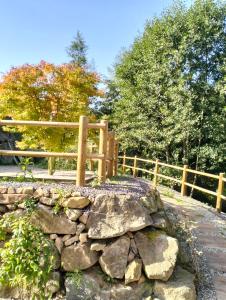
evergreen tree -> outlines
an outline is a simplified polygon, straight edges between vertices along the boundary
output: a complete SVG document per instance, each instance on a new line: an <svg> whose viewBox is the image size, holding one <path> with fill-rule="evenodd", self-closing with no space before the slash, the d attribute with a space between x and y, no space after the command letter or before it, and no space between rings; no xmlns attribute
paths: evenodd
<svg viewBox="0 0 226 300"><path fill-rule="evenodd" d="M70 58L71 58L71 62L74 63L79 66L84 67L87 63L87 56L86 58L88 48L83 37L82 38L82 34L78 31L76 36L69 47L67 49L67 53Z"/></svg>

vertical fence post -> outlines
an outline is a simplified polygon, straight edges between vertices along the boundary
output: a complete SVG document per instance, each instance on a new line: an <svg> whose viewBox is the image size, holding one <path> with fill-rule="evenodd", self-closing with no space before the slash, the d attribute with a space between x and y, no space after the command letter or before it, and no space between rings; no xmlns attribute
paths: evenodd
<svg viewBox="0 0 226 300"><path fill-rule="evenodd" d="M136 177L137 172L136 167L137 169L137 156L135 156L134 159L133 172L133 177Z"/></svg>
<svg viewBox="0 0 226 300"><path fill-rule="evenodd" d="M187 188L186 184L187 178L188 172L187 174L188 165L184 165L183 170L182 178L181 183L181 194L182 196L186 196L187 192Z"/></svg>
<svg viewBox="0 0 226 300"><path fill-rule="evenodd" d="M90 167L90 171L94 171L94 162L91 158L89 162ZM93 147L94 149L93 145L94 147L93 143L90 148L90 152L92 155L93 152Z"/></svg>
<svg viewBox="0 0 226 300"><path fill-rule="evenodd" d="M159 161L160 160L156 159L155 164L154 174L153 183L154 187L156 187L158 182L158 177L159 167L158 163Z"/></svg>
<svg viewBox="0 0 226 300"><path fill-rule="evenodd" d="M106 178L106 164L107 146L108 128L108 121L106 120L101 120L101 124L105 125L105 127L100 129L99 148L99 154L101 154L104 156L103 159L99 159L98 164L98 177L100 181L101 182L105 182Z"/></svg>
<svg viewBox="0 0 226 300"><path fill-rule="evenodd" d="M78 149L77 168L77 174L76 185L79 186L84 186L85 184L85 179L86 159L86 146L87 142L88 124L88 118L85 116L80 116L79 123L79 130L78 145Z"/></svg>
<svg viewBox="0 0 226 300"><path fill-rule="evenodd" d="M114 145L114 165L113 172L113 176L117 176L118 174L118 142L115 138Z"/></svg>
<svg viewBox="0 0 226 300"><path fill-rule="evenodd" d="M217 193L216 209L219 212L221 212L222 206L222 199L221 197L223 193L224 185L223 179L224 175L224 173L220 173L219 176L218 186Z"/></svg>
<svg viewBox="0 0 226 300"><path fill-rule="evenodd" d="M125 169L126 159L126 155L124 151L123 160L122 168L122 172L123 176L125 173Z"/></svg>
<svg viewBox="0 0 226 300"><path fill-rule="evenodd" d="M108 155L107 160L108 158L107 171L107 177L109 178L113 176L113 167L114 151L114 132L109 132L108 135Z"/></svg>

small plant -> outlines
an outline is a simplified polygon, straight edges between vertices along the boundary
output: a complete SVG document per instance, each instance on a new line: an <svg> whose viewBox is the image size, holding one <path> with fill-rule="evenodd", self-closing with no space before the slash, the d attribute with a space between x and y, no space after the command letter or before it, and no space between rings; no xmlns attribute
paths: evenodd
<svg viewBox="0 0 226 300"><path fill-rule="evenodd" d="M98 177L97 177L93 179L91 183L91 187L96 188L100 186L101 184L100 178Z"/></svg>
<svg viewBox="0 0 226 300"><path fill-rule="evenodd" d="M52 210L55 215L59 214L60 210L61 210L61 206L58 200L56 200L56 201L52 209Z"/></svg>
<svg viewBox="0 0 226 300"><path fill-rule="evenodd" d="M104 282L105 281L107 283L111 285L112 284L116 283L117 281L117 280L111 277L105 273L100 270L96 271L99 273L97 274L100 274Z"/></svg>
<svg viewBox="0 0 226 300"><path fill-rule="evenodd" d="M178 203L182 203L183 201L183 200L179 198L175 198L175 199Z"/></svg>
<svg viewBox="0 0 226 300"><path fill-rule="evenodd" d="M80 287L82 282L83 276L83 274L81 270L77 269L76 269L72 272L67 273L67 277L71 279L74 285L78 288Z"/></svg>
<svg viewBox="0 0 226 300"><path fill-rule="evenodd" d="M5 242L4 247L0 249L0 258L1 262L0 275L0 284L4 286L14 287L18 288L20 294L20 298L39 299L49 299L45 287L49 277L50 273L53 269L54 259L52 255L52 248L51 241L45 237L41 230L30 223L30 214L26 214L25 216L18 218L14 216L7 217L3 217L0 222L0 239L6 241L8 229L12 232L12 238Z"/></svg>
<svg viewBox="0 0 226 300"><path fill-rule="evenodd" d="M162 192L163 195L170 198L174 198L174 193L168 189L168 190Z"/></svg>
<svg viewBox="0 0 226 300"><path fill-rule="evenodd" d="M52 210L54 214L58 214L60 211L62 207L62 204L65 198L65 191L61 189L57 189L55 190L56 194L60 195L58 196L60 197L56 200Z"/></svg>
<svg viewBox="0 0 226 300"><path fill-rule="evenodd" d="M16 178L16 181L21 182L31 180L31 181L35 181L32 171L31 166L33 166L34 162L33 164L32 158L23 158L19 164L22 174L18 174Z"/></svg>
<svg viewBox="0 0 226 300"><path fill-rule="evenodd" d="M33 198L27 198L26 200L25 198L24 205L24 206L27 212L30 213L34 212L34 211L37 207L37 201Z"/></svg>
<svg viewBox="0 0 226 300"><path fill-rule="evenodd" d="M10 178L6 176L5 176L1 178L0 181L5 182L11 181L10 180Z"/></svg>

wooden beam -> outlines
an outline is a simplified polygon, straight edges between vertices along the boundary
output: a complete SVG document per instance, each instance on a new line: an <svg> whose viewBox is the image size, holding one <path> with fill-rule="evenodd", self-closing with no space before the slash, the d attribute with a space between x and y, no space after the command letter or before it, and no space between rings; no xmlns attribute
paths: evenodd
<svg viewBox="0 0 226 300"><path fill-rule="evenodd" d="M186 196L187 192L187 187L186 183L187 179L187 171L188 167L189 166L185 165L184 164L183 171L181 182L181 194L182 196Z"/></svg>
<svg viewBox="0 0 226 300"><path fill-rule="evenodd" d="M108 148L107 155L108 159L107 168L107 177L109 178L113 176L113 167L114 151L114 132L109 132L108 135Z"/></svg>
<svg viewBox="0 0 226 300"><path fill-rule="evenodd" d="M106 178L106 165L107 147L108 128L108 121L106 120L101 120L101 124L105 126L104 127L100 129L99 146L99 155L103 155L103 159L98 161L98 177L100 181L101 182L105 182Z"/></svg>
<svg viewBox="0 0 226 300"><path fill-rule="evenodd" d="M160 160L156 159L155 164L154 174L153 183L154 187L157 187L158 181L159 166L159 161Z"/></svg>
<svg viewBox="0 0 226 300"><path fill-rule="evenodd" d="M135 156L134 159L133 172L133 177L136 177L137 171L136 167L137 169L137 156Z"/></svg>
<svg viewBox="0 0 226 300"><path fill-rule="evenodd" d="M76 185L79 186L84 186L85 184L85 179L86 159L86 147L87 143L88 127L88 118L85 116L80 116L79 125L79 130L78 145L78 149L77 168L77 172Z"/></svg>
<svg viewBox="0 0 226 300"><path fill-rule="evenodd" d="M219 176L218 186L217 193L216 209L219 212L221 212L222 208L222 198L224 186L224 180L223 182L224 174L225 173L220 173Z"/></svg>
<svg viewBox="0 0 226 300"><path fill-rule="evenodd" d="M23 121L5 120L0 120L0 126L28 126L47 127L52 127L71 128L79 128L79 122L60 122L42 121ZM100 123L88 123L87 126L87 128L92 129L97 129L104 128L104 125Z"/></svg>
<svg viewBox="0 0 226 300"><path fill-rule="evenodd" d="M118 174L118 151L119 145L117 140L115 138L114 149L114 165L113 172L113 176L117 176Z"/></svg>

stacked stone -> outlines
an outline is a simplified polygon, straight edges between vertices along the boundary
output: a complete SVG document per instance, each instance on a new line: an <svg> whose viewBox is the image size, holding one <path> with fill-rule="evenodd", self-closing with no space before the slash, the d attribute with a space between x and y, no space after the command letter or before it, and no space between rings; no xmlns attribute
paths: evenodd
<svg viewBox="0 0 226 300"><path fill-rule="evenodd" d="M24 211L24 199L33 198L37 203L36 211L31 220L33 224L40 227L44 233L49 234L56 246L54 252L58 262L55 267L66 272L72 272L77 269L83 270L84 275L83 286L75 287L68 277L65 281L66 293L66 299L84 299L85 295L93 299L129 299L133 300L152 299L153 293L160 299L177 299L178 292L178 299L195 299L195 290L193 282L193 275L182 269L176 267L178 251L178 243L176 239L166 234L167 223L162 203L158 191L150 189L149 193L144 197L136 198L132 195L99 194L95 199L83 196L81 193L72 191L63 193L53 189L48 190L43 188L35 189L31 187L20 188L0 187L0 214L7 214L14 210L20 214ZM108 286L100 275L100 271L115 282ZM53 209L56 204L61 208L57 215ZM178 289L177 282L182 286ZM185 288L182 282L186 282Z"/></svg>

